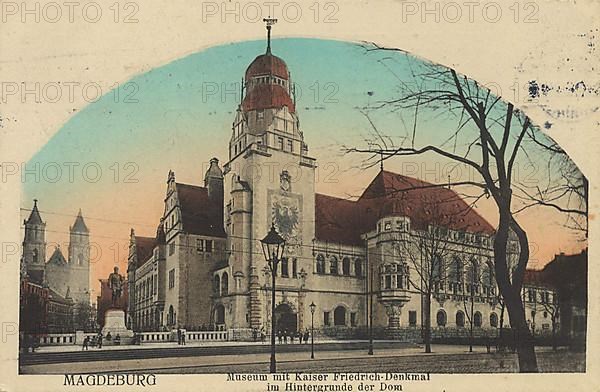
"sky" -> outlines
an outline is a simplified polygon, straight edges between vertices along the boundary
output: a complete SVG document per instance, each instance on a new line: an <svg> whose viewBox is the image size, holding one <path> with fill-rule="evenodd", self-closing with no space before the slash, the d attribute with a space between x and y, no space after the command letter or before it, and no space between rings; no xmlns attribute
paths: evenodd
<svg viewBox="0 0 600 392"><path fill-rule="evenodd" d="M240 101L240 83L246 68L257 55L264 53L265 41L234 42L189 55L136 76L73 115L27 163L28 168L37 168L38 176L29 175L24 178L21 216L26 219L36 197L43 220L46 222L47 256L58 246L67 254L69 228L80 208L91 232L93 302L99 290L98 279L107 277L115 265L126 272L130 228L134 228L136 235L154 236L162 212L168 171L174 170L178 182L201 185L209 160L216 156L223 164L227 159L227 146L236 109ZM423 61L399 52L368 52L357 43L314 39L273 39L272 52L286 61L296 88L296 104L302 130L311 155L319 162L316 192L343 197L357 197L377 173L378 167L364 168L366 155L344 153L344 146L364 146L364 139L372 136L372 127L362 111L397 95L399 81L411 79L410 69ZM531 208L519 216L532 242L530 267L541 268L557 253L578 251L585 246L576 235L564 227L565 217L547 208ZM385 161L385 169L433 182L446 182L448 163L432 155L407 159L395 158ZM412 114L394 110L370 110L370 116L377 127L397 144L412 130ZM447 137L457 125L445 116L428 116L419 117L417 142L423 145ZM518 159L519 176L528 181L541 182L545 179L538 166L531 166L526 159ZM477 210L495 226L497 219L492 202L484 199L477 203ZM461 168L461 180L474 175Z"/></svg>

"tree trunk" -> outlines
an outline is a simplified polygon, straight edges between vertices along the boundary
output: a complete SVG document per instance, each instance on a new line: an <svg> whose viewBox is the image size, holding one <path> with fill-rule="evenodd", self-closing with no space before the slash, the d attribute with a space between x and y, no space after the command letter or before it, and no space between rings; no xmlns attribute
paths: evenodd
<svg viewBox="0 0 600 392"><path fill-rule="evenodd" d="M526 322L525 314L523 305L521 301L519 293L513 293L510 295L505 296L505 300L510 319L512 329L516 332L516 336L515 343L518 357L519 371L523 373L530 373L538 371L536 355L535 354L533 337L529 328Z"/></svg>
<svg viewBox="0 0 600 392"><path fill-rule="evenodd" d="M473 292L474 286L472 285L470 291L471 289L471 300L470 319L469 317L470 323L470 331L469 348L469 352L473 352L473 340L474 338L473 333L473 329L474 305L474 301Z"/></svg>
<svg viewBox="0 0 600 392"><path fill-rule="evenodd" d="M499 200L499 223L494 241L495 272L499 289L504 301L510 320L511 328L517 333L515 343L518 356L519 371L525 373L538 372L533 339L526 322L524 306L520 294L525 270L529 256L529 246L526 234L511 216L510 211L510 196L503 195L504 200ZM507 263L507 253L509 233L511 229L515 232L519 241L520 252L517 267L512 275Z"/></svg>
<svg viewBox="0 0 600 392"><path fill-rule="evenodd" d="M431 353L431 293L425 295L425 310L424 314L425 318L425 328L424 335L425 349L425 353Z"/></svg>

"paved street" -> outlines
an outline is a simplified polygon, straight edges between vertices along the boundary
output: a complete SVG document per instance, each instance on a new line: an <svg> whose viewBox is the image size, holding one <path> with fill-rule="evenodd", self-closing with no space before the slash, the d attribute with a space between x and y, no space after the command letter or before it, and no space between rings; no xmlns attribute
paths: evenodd
<svg viewBox="0 0 600 392"><path fill-rule="evenodd" d="M351 371L374 372L484 373L491 372L517 372L517 359L515 354L486 353L485 347L475 347L475 353L468 353L465 346L441 346L434 346L434 353L426 355L421 347L390 348L376 348L374 356L367 356L365 350L347 350L315 351L316 360L310 360L310 351L277 353L279 371L323 372L344 372ZM117 359L113 350L110 360L88 360L84 362L69 362L69 373L132 372L171 373L183 373L187 374L240 372L244 373L267 372L269 367L269 352L264 352L233 355L202 355L159 358ZM538 352L539 369L544 372L578 372L585 371L585 353L573 353L563 350L556 352L541 348ZM65 363L35 363L21 366L21 374L64 374ZM141 353L151 353L146 350ZM240 345L239 352L243 351Z"/></svg>

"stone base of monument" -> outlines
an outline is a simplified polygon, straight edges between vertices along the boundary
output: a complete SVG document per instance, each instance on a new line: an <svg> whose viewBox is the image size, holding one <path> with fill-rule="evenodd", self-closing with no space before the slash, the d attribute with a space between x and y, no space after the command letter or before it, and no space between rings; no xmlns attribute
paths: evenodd
<svg viewBox="0 0 600 392"><path fill-rule="evenodd" d="M118 344L123 345L128 345L133 343L133 338L134 334L132 330L127 329L125 322L125 312L120 309L110 309L106 311L105 316L104 326L102 330L103 337L103 345L114 345ZM116 340L118 335L120 339ZM108 337L110 333L110 340Z"/></svg>

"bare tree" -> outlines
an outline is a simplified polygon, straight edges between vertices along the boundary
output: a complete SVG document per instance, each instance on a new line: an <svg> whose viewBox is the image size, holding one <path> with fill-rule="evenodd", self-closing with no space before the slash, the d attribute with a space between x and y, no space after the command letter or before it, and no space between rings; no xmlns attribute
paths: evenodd
<svg viewBox="0 0 600 392"><path fill-rule="evenodd" d="M524 141L542 140L546 144L550 144L538 128L532 127L529 117L508 103L493 95L491 91L452 69L432 64L420 63L410 69L413 83L408 83L398 77L399 97L381 102L371 110L386 108L411 114L414 118L413 134L402 137L399 145L394 145L394 139L383 134L368 115L369 123L373 130L373 138L363 146L346 148L347 152L368 154L367 163L397 157L407 157L433 154L457 165L472 169L477 176L476 180L458 181L453 185L469 185L471 189L479 189L476 195L470 196L477 200L483 197L491 197L497 208L499 217L493 244L495 278L510 318L511 326L516 331L519 368L521 372L537 372L538 368L534 348L533 338L526 322L524 306L521 297L521 290L529 256L529 243L527 233L519 222L514 204L516 190L527 188L515 186L515 166L519 156L530 159ZM418 129L417 114L424 110L430 111L431 117L445 116L456 124L455 129L449 131L446 138L436 143L429 140L422 146L418 146ZM506 259L509 236L515 234L519 245L518 259L513 273ZM366 45L368 51L402 51L397 49Z"/></svg>
<svg viewBox="0 0 600 392"><path fill-rule="evenodd" d="M424 340L426 353L431 353L431 332L432 328L431 315L431 307L432 297L438 292L442 290L443 281L449 264L447 260L450 253L450 241L448 241L448 228L451 224L453 217L445 214L440 208L442 204L451 202L453 200L425 200L422 207L427 210L431 218L427 223L429 229L416 232L416 237L411 241L400 241L403 251L416 273L417 280L409 279L410 283L421 295L423 306Z"/></svg>

